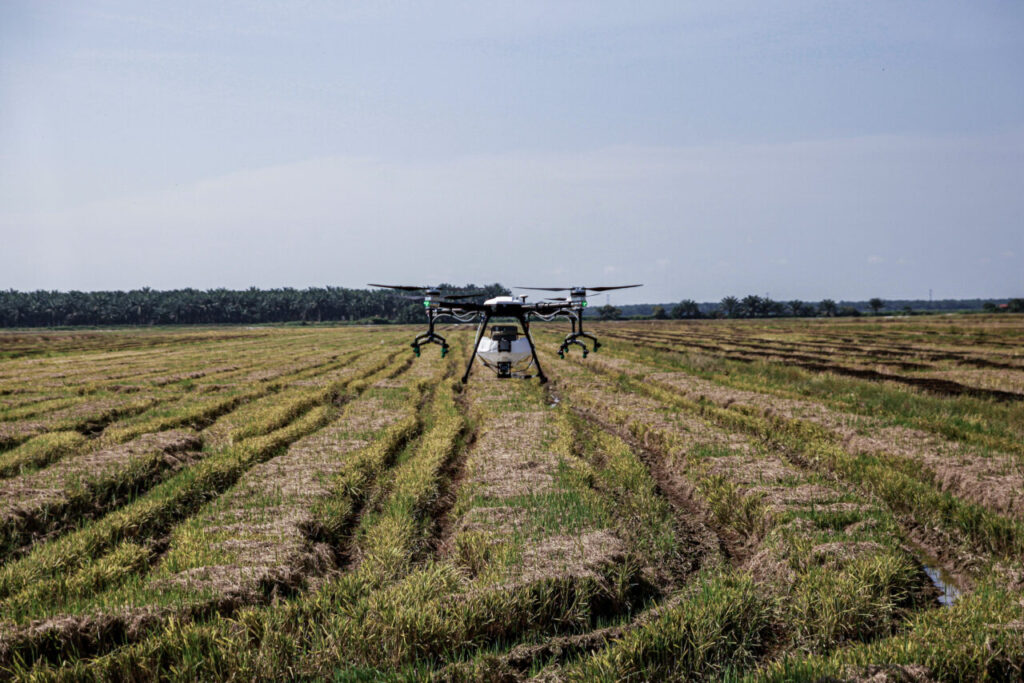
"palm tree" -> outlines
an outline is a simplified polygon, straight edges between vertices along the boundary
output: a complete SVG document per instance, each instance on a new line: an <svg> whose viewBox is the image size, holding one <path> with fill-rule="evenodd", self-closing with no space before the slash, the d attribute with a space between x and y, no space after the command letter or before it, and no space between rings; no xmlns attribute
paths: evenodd
<svg viewBox="0 0 1024 683"><path fill-rule="evenodd" d="M765 307L766 302L757 295L747 295L741 302L741 310L744 317L757 317L761 315Z"/></svg>
<svg viewBox="0 0 1024 683"><path fill-rule="evenodd" d="M735 296L726 296L721 300L720 305L726 316L730 318L736 317L739 311L740 302Z"/></svg>
<svg viewBox="0 0 1024 683"><path fill-rule="evenodd" d="M672 318L697 318L701 317L701 312L698 304L694 301L690 299L685 299L672 309Z"/></svg>

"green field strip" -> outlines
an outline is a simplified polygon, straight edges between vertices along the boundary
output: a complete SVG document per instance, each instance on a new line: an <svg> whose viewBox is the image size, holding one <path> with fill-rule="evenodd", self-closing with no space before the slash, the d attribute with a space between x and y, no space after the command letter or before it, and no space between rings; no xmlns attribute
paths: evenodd
<svg viewBox="0 0 1024 683"><path fill-rule="evenodd" d="M891 637L870 643L838 648L828 656L794 652L781 657L743 679L747 681L779 682L798 680L864 680L885 675L888 680L992 681L1020 681L1024 675L1024 589L1011 590L996 583L982 583L947 609L929 611L913 616L900 632Z"/></svg>
<svg viewBox="0 0 1024 683"><path fill-rule="evenodd" d="M264 436L251 439L180 472L135 501L73 533L57 539L19 561L0 569L0 595L6 608L3 614L15 616L17 608L33 610L31 599L38 583L49 580L51 589L56 588L69 576L79 578L73 585L79 589L90 587L79 571L85 566L87 574L95 557L111 562L110 550L117 548L123 550L125 541L141 544L169 533L175 525L235 483L251 466L268 459L296 440L329 422L336 412L331 406L320 406L285 428ZM66 643L74 650L74 641L46 631L32 632L6 625L1 651L9 655L0 665L6 669L27 653L61 652ZM101 581L95 584L102 588L107 586Z"/></svg>
<svg viewBox="0 0 1024 683"><path fill-rule="evenodd" d="M712 403L688 397L644 375L632 375L594 363L595 369L617 375L625 386L675 407L699 414L727 428L741 430L769 441L796 462L824 467L882 500L896 513L909 519L916 527L945 530L946 537L939 540L966 547L960 554L974 555L979 553L991 559L1020 557L1024 552L1024 523L1006 517L942 491L922 476L920 467L899 458L875 453L848 453L843 446L842 439L819 425L803 420L753 414L735 405L724 408Z"/></svg>
<svg viewBox="0 0 1024 683"><path fill-rule="evenodd" d="M254 399L225 414L203 431L214 445L226 445L279 428L313 406L332 401L348 383L350 378L361 372L378 372L390 363L396 354L379 351L360 355L356 354L336 364L346 374L334 375L333 367L325 372L311 377L303 373L274 384L276 391ZM289 384L299 381L309 382L309 386L288 388Z"/></svg>
<svg viewBox="0 0 1024 683"><path fill-rule="evenodd" d="M938 369L938 366L930 365L920 361L911 361L907 359L896 360L884 355L880 357L847 349L838 354L836 348L826 349L809 348L805 345L733 337L711 336L693 337L647 330L633 328L608 334L611 338L625 341L640 342L656 347L661 344L671 345L666 348L674 351L696 349L721 355L736 354L733 358L737 360L771 360L775 362L798 361L819 364L841 361L851 368L865 368L877 366L889 366L903 370L917 370Z"/></svg>
<svg viewBox="0 0 1024 683"><path fill-rule="evenodd" d="M282 390L288 382L310 378L329 371L336 367L341 367L361 356L359 351L349 355L326 363L319 361L309 364L301 364L290 372L274 371L273 376L239 390L215 393L208 397L204 393L192 394L183 399L161 406L147 413L141 414L132 419L110 425L99 438L103 443L118 443L141 434L186 425L199 429L206 429L216 419L252 402ZM328 389L332 392L343 386L343 381Z"/></svg>
<svg viewBox="0 0 1024 683"><path fill-rule="evenodd" d="M237 610L241 605L264 602L275 594L275 587L288 584L310 568L302 566L311 547L342 533L351 523L373 485L402 446L422 428L418 409L425 391L441 378L437 369L423 363L397 383L393 378L409 365L406 358L360 381L367 386L358 399L348 403L342 415L322 430L293 443L288 452L251 468L236 485L172 532L167 552L149 575L131 574L130 568L143 566L136 552L123 546L115 549L125 567L116 586L108 580L102 584L107 591L85 601L52 585L43 590L33 587L4 605L12 611L29 602L30 611L22 611L19 620L26 621L43 615L47 602L63 616L51 629L36 626L29 630L10 629L0 639L8 653L1 663L11 663L15 652L31 659L61 657L69 653L112 649L124 643L129 624L145 615L146 626L136 626L129 640L141 638L167 618L176 617L177 623ZM328 449L335 466L322 468L319 494L315 485L264 491L274 478L302 476L317 463L304 462L302 456ZM432 430L425 447L433 455L451 426L445 431ZM96 614L82 617L80 632L66 633L68 614ZM70 585L81 586L98 572L91 566L71 579ZM223 525L244 520L249 532L224 534ZM227 588L195 572L210 570L233 583ZM258 547L262 556L249 556L241 546ZM405 495L416 488L402 477ZM217 570L230 567L227 577Z"/></svg>
<svg viewBox="0 0 1024 683"><path fill-rule="evenodd" d="M0 423L0 453L17 446L31 438L44 432L73 430L88 434L100 431L112 422L122 418L138 414L160 403L161 399L151 395L138 396L134 395L124 396L115 394L109 397L92 397L89 401L58 411L45 417L45 420L26 420Z"/></svg>
<svg viewBox="0 0 1024 683"><path fill-rule="evenodd" d="M838 333L826 334L809 333L814 327L794 322L772 328L749 330L743 333L730 323L690 323L684 326L657 324L629 324L618 327L624 331L640 331L670 339L734 341L756 344L778 345L794 349L814 348L843 356L852 355L877 355L885 357L899 357L938 361L971 362L976 359L985 362L986 357L976 354L988 354L997 357L997 361L1012 362L1014 358L1013 354L980 345L977 334L953 347L931 344L929 338L919 339L913 344L899 343L883 339L872 341L872 336L859 333L857 337L842 337Z"/></svg>
<svg viewBox="0 0 1024 683"><path fill-rule="evenodd" d="M282 643L271 634L301 632L313 641L302 646L305 653L321 653L306 662L322 675L339 666L348 667L361 660L373 666L391 666L397 661L413 661L424 655L443 659L493 643L537 633L590 628L598 603L606 608L611 582L622 581L619 590L629 591L629 574L602 576L589 570L585 575L529 576L511 566L501 570L511 581L497 581L498 567L489 576L467 584L459 563L446 559L428 560L425 565L402 578L408 559L395 560L395 550L420 545L395 529L406 527L409 499L402 495L406 471L414 480L412 464L422 455L434 450L434 463L426 469L435 472L445 457L426 444L407 459L401 459L381 504L367 517L359 538L361 558L355 569L301 601L282 608L239 613L235 618L248 624L249 632L260 634L262 652L239 644L220 648L232 668L271 677L286 670L277 667L293 665L278 660L289 653L277 651ZM527 554L536 553L556 529L550 526L567 515L588 529L590 525L579 513L592 517L602 529L609 520L608 511L584 511L597 503L591 499L581 510L578 502L596 495L580 478L562 468L566 486L578 488L577 504L566 505L566 496L536 495L536 521L519 546ZM83 665L105 673L152 664L167 667L167 653L181 644L166 631L158 637ZM543 408L542 391L516 383L504 383L500 391L512 394L508 402L498 393L482 399L503 403L498 410ZM206 636L224 627L219 623L189 628L188 639L202 650ZM478 487L470 491L460 490L459 496L469 502L455 508L495 502ZM447 436L439 438L442 453L458 430L450 425ZM211 676L220 663L205 658L202 671ZM420 444L435 443L430 428ZM519 506L528 502L512 498L508 504ZM158 650L160 663L148 659Z"/></svg>
<svg viewBox="0 0 1024 683"><path fill-rule="evenodd" d="M784 398L747 390L727 388L682 372L658 373L650 364L622 363L613 359L615 367L696 401L704 401L741 411L753 416L786 417L817 425L852 454L864 454L878 458L937 488L1010 518L1024 519L1024 501L1016 494L1024 485L1024 459L1015 454L995 453L980 447L946 439L936 434L889 424L884 420L831 409L821 403L804 399ZM595 364L606 364L610 361L594 359Z"/></svg>
<svg viewBox="0 0 1024 683"><path fill-rule="evenodd" d="M626 541L649 581L657 586L658 591L667 595L687 582L693 573L708 563L716 563L721 560L716 540L700 519L694 519L689 511L676 510L660 490L647 465L633 447L612 432L572 412L570 405L562 408L574 434L571 444L574 455L587 463L584 475L592 486L608 499L617 534Z"/></svg>
<svg viewBox="0 0 1024 683"><path fill-rule="evenodd" d="M64 457L81 452L88 442L86 437L76 431L59 431L46 433L33 437L12 450L0 454L0 479L26 474L32 472Z"/></svg>
<svg viewBox="0 0 1024 683"><path fill-rule="evenodd" d="M81 399L74 397L59 397L55 398L48 397L40 399L33 399L17 406L0 410L0 421L18 420L33 417L51 411L69 407L81 401Z"/></svg>
<svg viewBox="0 0 1024 683"><path fill-rule="evenodd" d="M143 355L118 355L110 357L74 358L67 361L68 369L53 371L52 364L39 366L40 372L24 374L20 379L31 386L39 386L42 380L52 379L55 389L84 393L99 391L123 378L145 383L150 378L160 378L170 372L190 372L201 371L205 373L226 363L258 366L273 357L283 360L293 360L304 353L308 354L312 346L340 349L351 334L332 339L332 343L325 347L322 339L315 345L301 338L269 338L261 343L251 340L243 342L195 349L178 349Z"/></svg>
<svg viewBox="0 0 1024 683"><path fill-rule="evenodd" d="M813 373L823 373L879 383L883 382L902 385L943 398L948 397L961 397L984 401L995 401L1021 404L1024 400L1022 393L969 385L948 379L931 378L921 373L900 374L877 370L875 366L895 363L877 361L872 364L841 363L834 357L824 357L776 351L768 349L738 348L735 344L731 348L694 341L654 339L643 333L610 333L611 337L656 351L667 353L687 354L694 351L706 352L732 362L743 362L753 364L765 363L776 364ZM904 361L905 369L918 371L938 368ZM838 360L851 360L845 356ZM1019 404L1018 410L1024 412Z"/></svg>
<svg viewBox="0 0 1024 683"><path fill-rule="evenodd" d="M794 585L817 578L818 555L827 555L833 547L844 553L854 550L851 563L879 560L900 570L915 569L913 560L903 551L897 521L869 499L857 496L817 473L791 466L786 457L767 443L737 441L729 427L723 428L664 409L655 402L623 405L618 385L583 382L578 370L566 369L573 376L564 382L567 397L585 413L625 430L667 458L666 469L691 483L693 493L719 524L768 554L762 560L786 561L787 572L796 572ZM899 601L899 591L909 591L922 577L907 574L893 599ZM842 562L827 569L837 576L846 572ZM748 547L748 558L757 553Z"/></svg>
<svg viewBox="0 0 1024 683"><path fill-rule="evenodd" d="M279 382L268 382L263 387L210 397L189 396L183 399L165 401L136 416L110 425L94 440L73 437L74 433L60 432L45 433L31 438L14 449L0 454L0 479L43 467L65 456L113 446L152 432L158 432L180 427L203 428L218 417L267 394L281 389L283 384ZM354 352L335 363L344 368L360 356L360 352ZM324 368L320 367L313 370L306 368L292 376L293 379L303 379ZM293 416L312 406L307 401L305 406L293 406L289 415ZM262 432L281 426L288 421L279 421ZM250 436L261 431L257 429Z"/></svg>
<svg viewBox="0 0 1024 683"><path fill-rule="evenodd" d="M623 565L619 541L609 532L610 514L582 473L566 460L572 435L560 428L556 414L544 411L543 392L533 386L513 381L480 380L466 389L467 400L478 422L479 433L470 451L451 517L456 520L444 553L402 579L371 593L357 613L358 624L349 628L352 644L334 675L343 677L355 667L379 671L422 663L439 664L497 643L512 642L540 633L575 632L589 628L598 612L628 609L634 567ZM532 473L525 488L515 482L515 471ZM569 548L561 543L564 537L574 535L580 544ZM504 521L487 525L486 518Z"/></svg>
<svg viewBox="0 0 1024 683"><path fill-rule="evenodd" d="M172 532L167 551L136 593L132 590L96 600L101 609L181 603L236 596L240 601L255 602L266 598L276 587L293 588L312 575L333 567L330 560L316 554L315 544L325 553L334 553L330 543L338 544L373 482L401 446L419 430L417 408L427 384L423 379L406 387L377 388L370 377L367 390L346 405L340 417L322 429L292 444L286 453L251 468L236 485Z"/></svg>
<svg viewBox="0 0 1024 683"><path fill-rule="evenodd" d="M1024 405L997 403L964 396L941 398L902 388L886 386L882 383L808 372L779 364L734 362L704 354L679 354L628 348L620 342L611 347L610 354L646 364L661 371L681 371L723 386L797 399L812 399L839 410L888 420L892 423L932 432L944 437L991 450L1024 455Z"/></svg>
<svg viewBox="0 0 1024 683"><path fill-rule="evenodd" d="M318 406L291 424L266 435L251 438L225 450L208 456L196 466L183 470L131 503L73 532L39 547L23 558L0 568L0 601L35 583L44 580L58 578L87 564L92 558L101 556L124 541L142 542L165 535L180 520L189 516L203 504L231 486L251 466L271 457L286 446L329 421L334 409L330 406ZM357 396L365 386L356 375L345 389Z"/></svg>
<svg viewBox="0 0 1024 683"><path fill-rule="evenodd" d="M763 591L749 576L723 569L709 570L695 580L692 588L673 606L661 611L647 623L626 633L607 647L556 669L557 680L571 681L680 680L722 680L754 667L764 655L772 638L771 630L775 616L772 604Z"/></svg>
<svg viewBox="0 0 1024 683"><path fill-rule="evenodd" d="M43 471L0 482L0 560L8 560L38 538L50 537L119 506L125 499L137 495L201 456L198 452L202 445L201 439L194 433L179 431L147 435L123 445L69 458Z"/></svg>
<svg viewBox="0 0 1024 683"><path fill-rule="evenodd" d="M748 540L743 569L709 566L696 582L702 592L682 591L686 597L612 644L556 672L570 680L620 680L631 677L672 678L712 677L752 668L768 649L826 650L839 640L874 640L888 635L910 612L924 606L926 581L912 559L900 548L898 526L880 508L829 486L828 480L784 466L782 459L753 445L737 450L711 428L686 420L674 423L672 411L648 417L640 405L622 405L614 385L582 382L578 371L569 367L564 386L569 405L578 404L591 419L600 419L631 432L671 462L668 468L690 481L692 493L720 526Z"/></svg>

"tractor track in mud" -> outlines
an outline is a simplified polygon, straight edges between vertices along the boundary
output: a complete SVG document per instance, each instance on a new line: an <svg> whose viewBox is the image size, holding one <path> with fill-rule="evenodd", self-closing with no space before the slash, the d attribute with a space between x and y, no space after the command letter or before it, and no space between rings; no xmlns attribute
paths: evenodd
<svg viewBox="0 0 1024 683"><path fill-rule="evenodd" d="M565 403L569 410L587 422L595 423L603 430L618 437L630 446L649 470L655 481L658 494L666 499L676 513L681 539L696 549L693 557L691 573L703 563L712 548L735 565L740 566L746 558L747 554L740 539L734 534L716 524L707 511L701 508L690 488L677 478L673 478L662 453L655 453L627 430L606 420L596 412L573 405L570 399ZM550 395L561 403L563 399L558 393L558 379L547 384Z"/></svg>

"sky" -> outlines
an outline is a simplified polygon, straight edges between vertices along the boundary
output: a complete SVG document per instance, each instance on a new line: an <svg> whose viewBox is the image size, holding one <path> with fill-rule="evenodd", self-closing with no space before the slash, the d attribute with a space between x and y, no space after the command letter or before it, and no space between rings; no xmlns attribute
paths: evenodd
<svg viewBox="0 0 1024 683"><path fill-rule="evenodd" d="M214 2L143 3L119 0L66 3L8 0L0 3L0 289L248 288L497 282L510 286L592 286L643 283L644 287L611 294L613 303L708 301L754 293L782 300L1011 297L1024 295L1024 5L1016 1L686 2Z"/></svg>

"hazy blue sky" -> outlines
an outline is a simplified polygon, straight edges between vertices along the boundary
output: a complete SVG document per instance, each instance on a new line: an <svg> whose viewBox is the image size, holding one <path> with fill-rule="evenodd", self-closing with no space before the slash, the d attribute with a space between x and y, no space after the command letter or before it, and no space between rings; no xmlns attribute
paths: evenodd
<svg viewBox="0 0 1024 683"><path fill-rule="evenodd" d="M59 289L362 285L372 282L500 281L509 285L646 283L612 301L716 300L727 294L768 293L774 298L898 298L1024 295L1024 3L975 1L562 3L91 2L59 3L7 0L0 4L0 288Z"/></svg>

